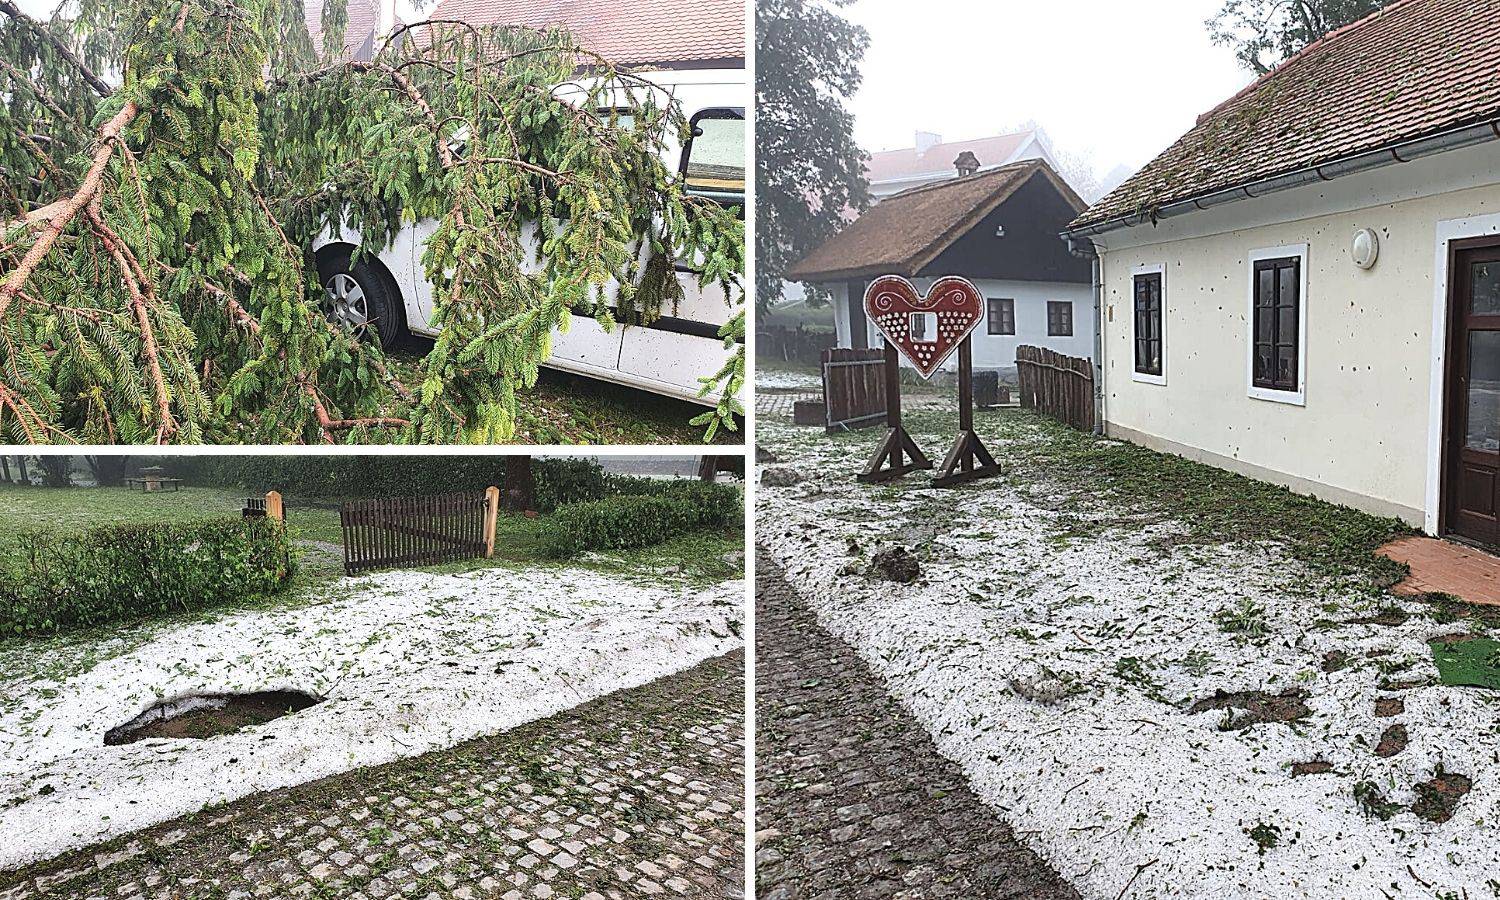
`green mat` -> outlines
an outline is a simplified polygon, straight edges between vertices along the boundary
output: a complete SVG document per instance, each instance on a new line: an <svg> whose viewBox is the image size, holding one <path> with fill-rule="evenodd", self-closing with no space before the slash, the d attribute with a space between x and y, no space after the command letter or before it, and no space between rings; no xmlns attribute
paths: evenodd
<svg viewBox="0 0 1500 900"><path fill-rule="evenodd" d="M1436 641L1430 643L1442 685L1473 686L1496 689L1500 689L1500 642L1486 638L1475 638L1468 640L1448 643Z"/></svg>

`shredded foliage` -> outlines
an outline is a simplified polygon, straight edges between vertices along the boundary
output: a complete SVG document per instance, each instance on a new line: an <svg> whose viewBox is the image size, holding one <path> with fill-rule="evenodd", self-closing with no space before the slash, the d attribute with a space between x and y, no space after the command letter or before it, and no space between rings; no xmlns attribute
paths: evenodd
<svg viewBox="0 0 1500 900"><path fill-rule="evenodd" d="M744 369L744 224L739 210L688 194L663 155L689 136L684 115L646 82L575 45L566 33L431 23L399 28L368 63L341 58L344 2L324 4L325 48L314 48L299 0L78 0L68 19L39 24L0 0L0 310L0 433L15 442L505 442L515 434L517 393L534 385L555 329L567 330L572 315L593 316L607 328L652 322L680 298L675 264L689 265L737 311L720 336L737 352L721 371L703 375L703 396L717 395L717 406L695 420L709 436L735 424ZM377 253L411 222L426 236L421 263L435 288L433 324L442 330L409 386L386 363L378 334L352 335L324 318L311 244L329 230L361 235L360 253Z"/></svg>

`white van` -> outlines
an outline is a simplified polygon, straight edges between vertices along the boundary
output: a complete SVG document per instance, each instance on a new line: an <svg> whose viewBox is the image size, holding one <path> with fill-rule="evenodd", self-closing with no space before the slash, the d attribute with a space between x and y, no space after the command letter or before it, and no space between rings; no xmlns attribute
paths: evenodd
<svg viewBox="0 0 1500 900"><path fill-rule="evenodd" d="M678 264L684 296L676 311L647 326L614 325L608 333L591 317L574 315L568 333L554 333L552 354L545 366L711 406L719 400L714 394L700 398L701 378L718 372L736 351L726 348L718 330L737 312L716 284L700 290L691 268ZM440 224L434 219L404 225L383 252L351 260L360 236L344 226L337 234L330 228L314 244L320 281L325 289L328 314L337 322L356 330L374 322L389 347L408 334L434 336L438 331L430 324L434 310L433 285L426 279L421 260L425 243ZM660 92L658 105L675 100L694 128L687 147L669 146L666 151L669 163L684 178L688 192L743 207L745 197L748 87L743 69L702 69L636 73ZM582 93L580 86L562 85L558 95L565 98L570 87Z"/></svg>

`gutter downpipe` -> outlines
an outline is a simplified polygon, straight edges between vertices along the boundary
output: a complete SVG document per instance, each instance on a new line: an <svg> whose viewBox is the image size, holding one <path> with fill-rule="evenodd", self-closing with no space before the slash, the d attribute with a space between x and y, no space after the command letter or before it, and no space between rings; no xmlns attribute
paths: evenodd
<svg viewBox="0 0 1500 900"><path fill-rule="evenodd" d="M1069 251L1074 257L1090 259L1094 320L1093 360L1094 374L1094 435L1105 435L1105 399L1103 379L1103 335L1104 313L1102 298L1103 276L1103 258L1092 240L1086 237L1074 237L1070 235L1066 237Z"/></svg>
<svg viewBox="0 0 1500 900"><path fill-rule="evenodd" d="M1350 157L1251 182L1247 184L1167 204L1150 213L1132 213L1064 232L1063 236L1071 242L1075 237L1100 235L1112 231L1268 194L1414 160L1439 153L1500 140L1500 118L1449 130L1428 137L1392 144Z"/></svg>

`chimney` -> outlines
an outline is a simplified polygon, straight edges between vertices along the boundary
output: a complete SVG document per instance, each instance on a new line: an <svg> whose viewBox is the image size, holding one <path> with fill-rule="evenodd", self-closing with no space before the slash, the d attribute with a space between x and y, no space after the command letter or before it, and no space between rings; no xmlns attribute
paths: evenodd
<svg viewBox="0 0 1500 900"><path fill-rule="evenodd" d="M920 131L915 132L915 146L916 152L919 157L925 155L927 151L933 147L942 143L942 139L941 135L935 133Z"/></svg>
<svg viewBox="0 0 1500 900"><path fill-rule="evenodd" d="M953 162L960 178L970 176L976 173L980 167L980 163L976 155L971 151L964 151Z"/></svg>

